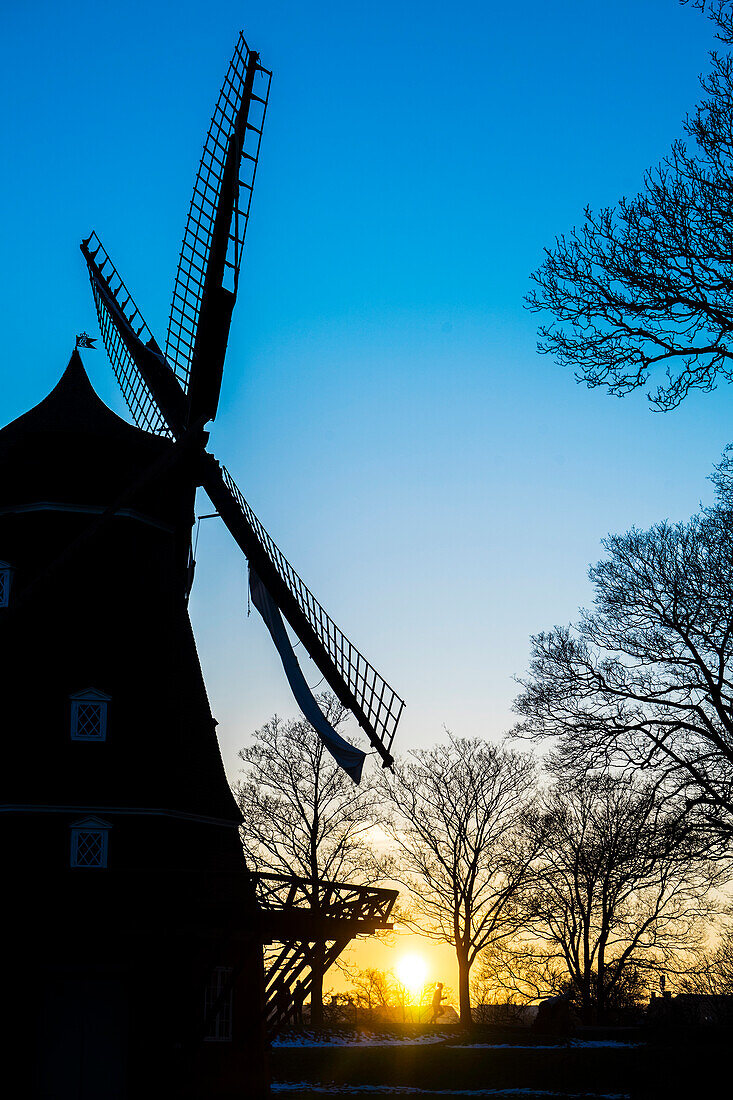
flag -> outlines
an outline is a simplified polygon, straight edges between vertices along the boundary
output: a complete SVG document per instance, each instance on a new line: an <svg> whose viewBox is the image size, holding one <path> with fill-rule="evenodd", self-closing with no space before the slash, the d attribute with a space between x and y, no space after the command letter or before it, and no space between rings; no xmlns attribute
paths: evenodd
<svg viewBox="0 0 733 1100"><path fill-rule="evenodd" d="M278 607L250 563L249 574L250 590L252 601L262 617L278 650L285 673L300 709L334 759L347 773L355 783L359 785L366 753L352 745L338 734L325 717L305 680L292 647Z"/></svg>
<svg viewBox="0 0 733 1100"><path fill-rule="evenodd" d="M84 332L76 335L76 347L78 348L95 349L96 338L92 338L89 334Z"/></svg>

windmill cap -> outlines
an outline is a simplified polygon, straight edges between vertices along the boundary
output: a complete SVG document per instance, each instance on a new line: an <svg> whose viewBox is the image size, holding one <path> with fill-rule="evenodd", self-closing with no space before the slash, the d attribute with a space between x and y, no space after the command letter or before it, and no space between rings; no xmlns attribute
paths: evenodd
<svg viewBox="0 0 733 1100"><path fill-rule="evenodd" d="M147 433L128 423L105 405L93 388L78 353L75 349L57 385L41 402L0 430L0 512L11 506L47 502L109 506L174 445L169 440ZM184 489L191 494L191 481L176 467L176 473L155 478L137 494L133 506L167 523L174 523L179 519Z"/></svg>

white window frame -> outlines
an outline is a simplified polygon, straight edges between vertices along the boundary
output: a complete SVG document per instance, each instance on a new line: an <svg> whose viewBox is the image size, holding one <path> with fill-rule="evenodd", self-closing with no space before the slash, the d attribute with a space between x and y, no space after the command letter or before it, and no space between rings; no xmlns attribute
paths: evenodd
<svg viewBox="0 0 733 1100"><path fill-rule="evenodd" d="M108 840L111 824L96 817L89 817L73 823L70 827L70 866L75 869L92 871L106 869L108 865ZM79 844L82 834L92 834L98 836L100 843L100 852L99 861L94 863L79 862Z"/></svg>
<svg viewBox="0 0 733 1100"><path fill-rule="evenodd" d="M0 608L9 606L10 600L10 592L14 569L7 561L0 560L0 579L2 583L0 586Z"/></svg>
<svg viewBox="0 0 733 1100"><path fill-rule="evenodd" d="M204 1018L207 1028L207 1032L204 1038L205 1042L232 1042L233 993L233 983L228 993L223 999L215 1015L209 1020L209 1014L221 995L226 984L231 981L233 973L233 967L216 967L211 971L205 988L204 1007Z"/></svg>
<svg viewBox="0 0 733 1100"><path fill-rule="evenodd" d="M97 742L106 741L108 709L112 697L94 688L89 688L82 691L74 693L69 697L71 702L70 727L71 739L76 741ZM79 730L80 709L84 706L97 706L99 710L99 732L92 735Z"/></svg>

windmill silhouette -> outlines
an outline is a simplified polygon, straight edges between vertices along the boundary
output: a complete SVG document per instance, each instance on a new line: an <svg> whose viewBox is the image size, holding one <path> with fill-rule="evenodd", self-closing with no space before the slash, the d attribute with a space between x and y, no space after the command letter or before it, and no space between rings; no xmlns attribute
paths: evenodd
<svg viewBox="0 0 733 1100"><path fill-rule="evenodd" d="M240 492L230 473L206 450L208 435L204 426L216 416L231 319L239 283L244 239L249 217L271 77L241 34L212 115L193 191L175 281L164 352L160 347L95 232L80 244L88 268L103 341L131 415L140 429L174 440L174 451L191 475L191 494L201 485L249 563L250 596L266 624L277 649L293 693L303 713L339 763L359 783L365 754L340 737L324 717L298 665L284 618L340 701L353 713L386 768L394 762L390 748L405 703L339 629L272 540ZM195 564L189 556L189 578Z"/></svg>

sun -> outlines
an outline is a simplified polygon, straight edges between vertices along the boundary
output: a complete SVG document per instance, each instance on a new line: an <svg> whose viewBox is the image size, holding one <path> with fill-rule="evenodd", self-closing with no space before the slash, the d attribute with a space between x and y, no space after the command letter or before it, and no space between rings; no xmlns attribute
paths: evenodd
<svg viewBox="0 0 733 1100"><path fill-rule="evenodd" d="M418 995L424 987L428 969L424 959L419 954L409 954L402 957L396 967L396 972L399 982L413 995Z"/></svg>

